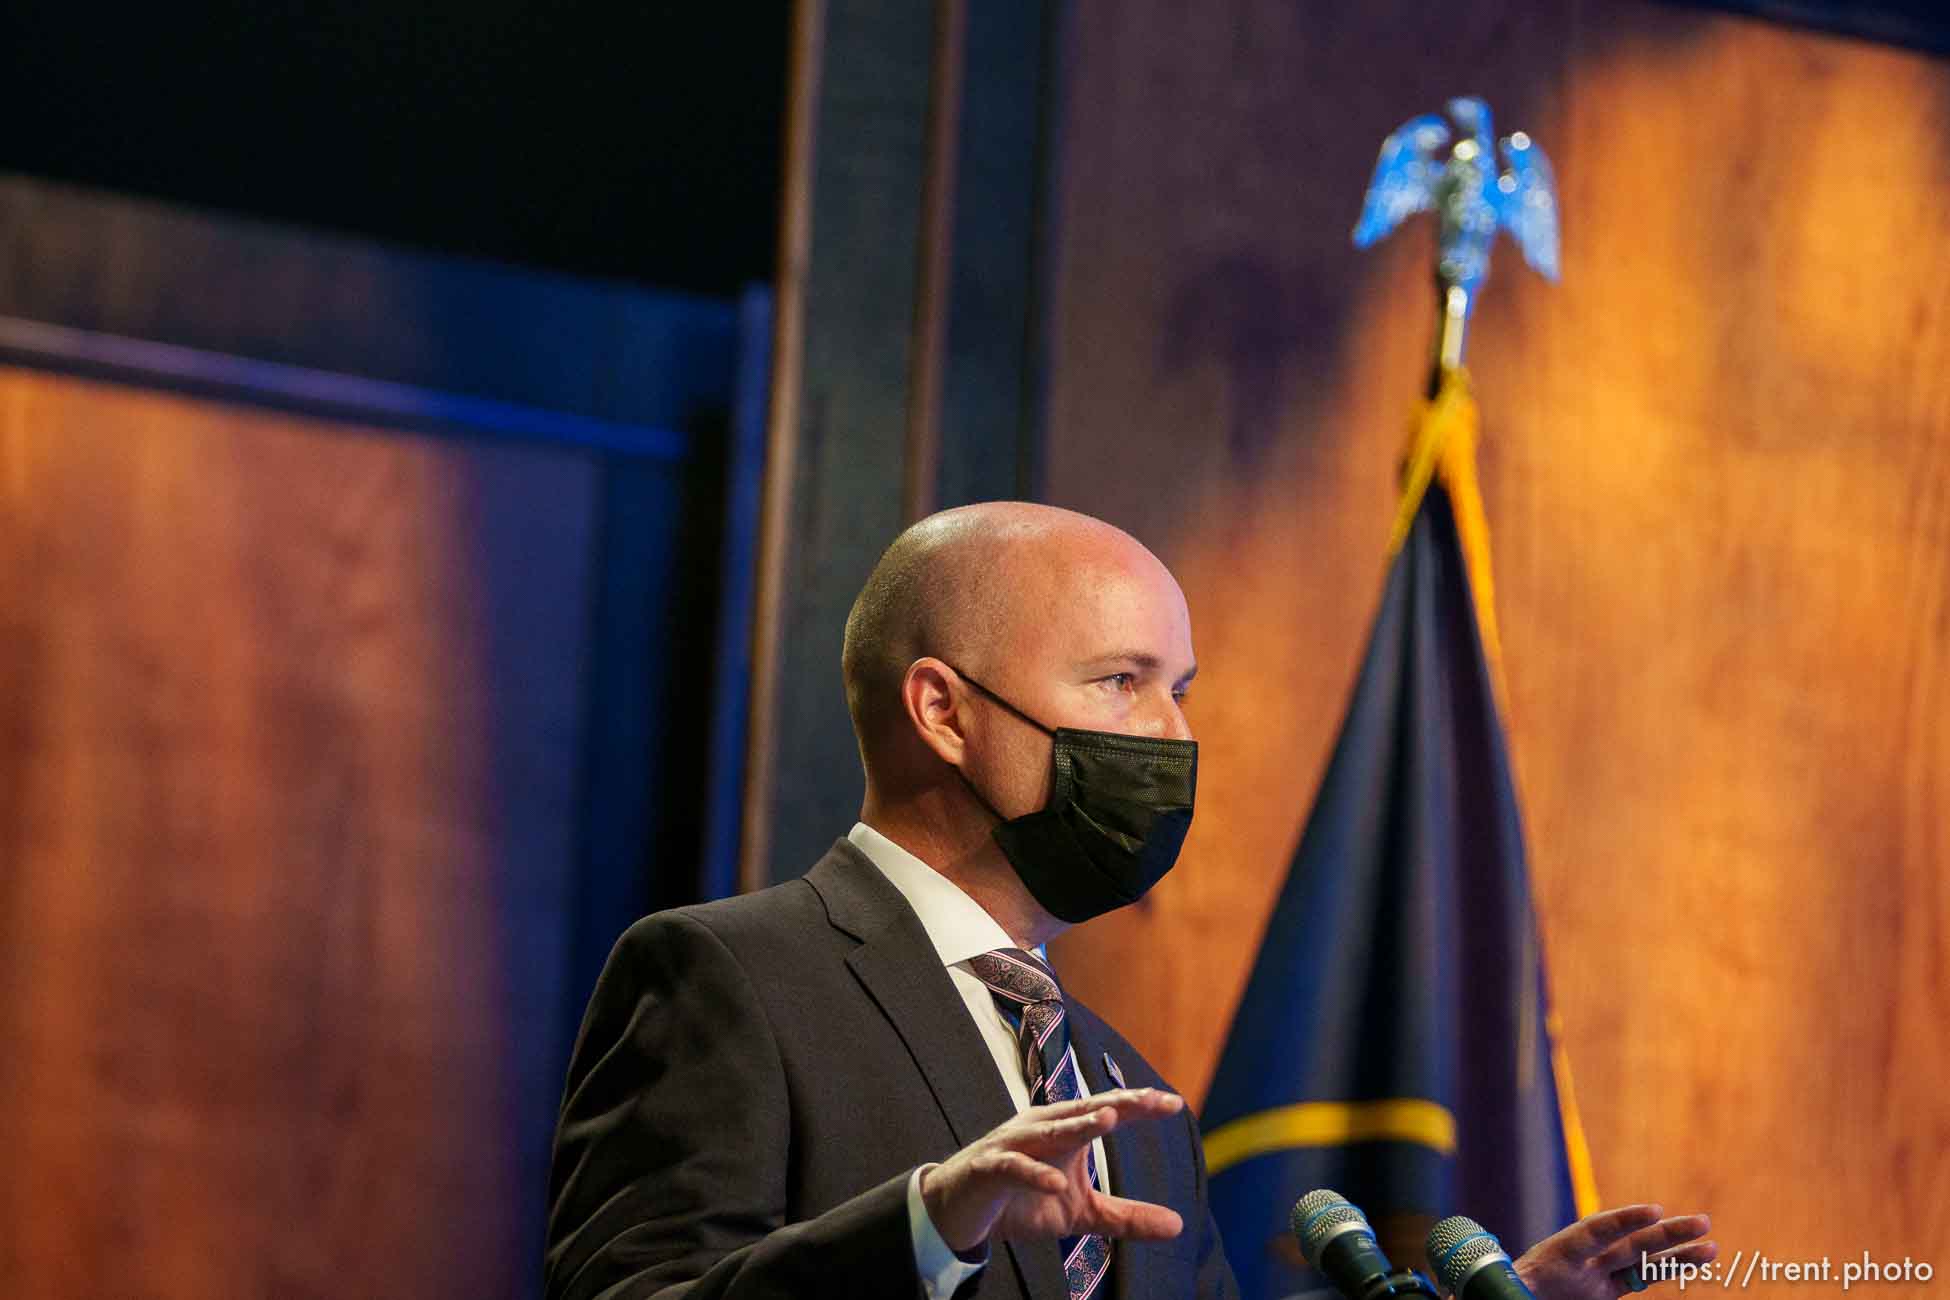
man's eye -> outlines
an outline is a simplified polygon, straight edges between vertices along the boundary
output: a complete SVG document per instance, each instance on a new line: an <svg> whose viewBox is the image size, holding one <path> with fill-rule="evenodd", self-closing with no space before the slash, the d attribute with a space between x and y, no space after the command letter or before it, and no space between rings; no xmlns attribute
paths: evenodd
<svg viewBox="0 0 1950 1300"><path fill-rule="evenodd" d="M1126 692L1132 689L1135 683L1135 675L1128 672L1122 672L1100 679L1101 684L1106 684L1110 685L1119 692Z"/></svg>

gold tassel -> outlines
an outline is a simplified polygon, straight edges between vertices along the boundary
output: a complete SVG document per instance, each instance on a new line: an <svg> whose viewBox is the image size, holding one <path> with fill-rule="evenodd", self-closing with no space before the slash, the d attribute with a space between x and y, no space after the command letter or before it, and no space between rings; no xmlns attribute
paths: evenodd
<svg viewBox="0 0 1950 1300"><path fill-rule="evenodd" d="M1479 425L1478 411L1466 368L1444 366L1435 399L1419 406L1403 471L1403 491L1387 549L1390 563L1404 544L1430 484L1438 473L1449 494L1482 639L1492 676L1501 689L1501 644L1496 620L1489 534L1476 471L1476 447Z"/></svg>

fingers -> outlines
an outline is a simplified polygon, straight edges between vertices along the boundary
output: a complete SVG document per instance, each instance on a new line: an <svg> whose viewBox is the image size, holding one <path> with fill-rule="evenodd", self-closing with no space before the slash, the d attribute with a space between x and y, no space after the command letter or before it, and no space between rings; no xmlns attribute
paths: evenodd
<svg viewBox="0 0 1950 1300"><path fill-rule="evenodd" d="M1122 1089L1031 1108L1022 1113L1023 1119L1058 1119L1104 1108L1114 1109L1122 1119L1174 1114L1183 1109L1183 1099L1176 1094L1156 1089Z"/></svg>
<svg viewBox="0 0 1950 1300"><path fill-rule="evenodd" d="M1086 1208L1078 1217L1076 1230L1095 1232L1111 1237L1132 1240L1167 1240L1179 1235L1184 1227L1181 1216L1169 1208L1152 1203L1093 1193Z"/></svg>
<svg viewBox="0 0 1950 1300"><path fill-rule="evenodd" d="M1110 1108L1100 1108L1066 1118L1023 1122L1017 1132L1006 1134L1004 1139L1010 1147L1045 1158L1060 1158L1072 1153L1115 1128L1118 1121L1118 1112Z"/></svg>
<svg viewBox="0 0 1950 1300"><path fill-rule="evenodd" d="M1178 1095L1153 1089L1125 1089L1029 1109L994 1134L1008 1146L1025 1150L1044 1158L1059 1158L1106 1134L1127 1120L1172 1115L1183 1109L1183 1100Z"/></svg>
<svg viewBox="0 0 1950 1300"><path fill-rule="evenodd" d="M1679 1266L1697 1267L1712 1263L1719 1255L1717 1243L1706 1239L1650 1255L1649 1263L1642 1257L1636 1257L1608 1272L1620 1298L1644 1289L1649 1284L1684 1275L1679 1272ZM1627 1279L1628 1273L1637 1276L1637 1285Z"/></svg>
<svg viewBox="0 0 1950 1300"><path fill-rule="evenodd" d="M1637 1204L1589 1215L1573 1227L1582 1238L1580 1253L1587 1257L1595 1256L1627 1238L1633 1233L1656 1223L1663 1211L1657 1204Z"/></svg>
<svg viewBox="0 0 1950 1300"><path fill-rule="evenodd" d="M1028 1189L1049 1194L1060 1194L1068 1188L1068 1180L1062 1172L1020 1150L999 1148L979 1154L972 1163L973 1171L978 1175L999 1178Z"/></svg>
<svg viewBox="0 0 1950 1300"><path fill-rule="evenodd" d="M1644 1255L1654 1255L1704 1236L1710 1229L1710 1219L1704 1215L1687 1215L1666 1218L1632 1232L1597 1254L1594 1263L1603 1270L1609 1271L1638 1263Z"/></svg>
<svg viewBox="0 0 1950 1300"><path fill-rule="evenodd" d="M1718 1258L1719 1252L1717 1242L1709 1240L1692 1243L1651 1256L1655 1263L1668 1260L1678 1263L1703 1264L1709 1263Z"/></svg>

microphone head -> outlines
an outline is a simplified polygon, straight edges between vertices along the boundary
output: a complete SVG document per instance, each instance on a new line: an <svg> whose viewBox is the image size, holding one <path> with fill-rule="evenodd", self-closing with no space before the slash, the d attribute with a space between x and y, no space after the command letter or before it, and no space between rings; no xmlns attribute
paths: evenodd
<svg viewBox="0 0 1950 1300"><path fill-rule="evenodd" d="M1296 1201L1290 1216L1290 1227L1309 1266L1320 1268L1320 1254L1329 1241L1347 1231L1362 1231L1372 1237L1372 1230L1361 1211L1340 1194L1328 1189L1315 1189Z"/></svg>
<svg viewBox="0 0 1950 1300"><path fill-rule="evenodd" d="M1462 1215L1455 1215L1438 1222L1429 1233L1425 1243L1425 1251L1430 1270L1447 1294L1460 1295L1470 1278L1481 1268L1509 1259L1497 1239L1474 1220Z"/></svg>

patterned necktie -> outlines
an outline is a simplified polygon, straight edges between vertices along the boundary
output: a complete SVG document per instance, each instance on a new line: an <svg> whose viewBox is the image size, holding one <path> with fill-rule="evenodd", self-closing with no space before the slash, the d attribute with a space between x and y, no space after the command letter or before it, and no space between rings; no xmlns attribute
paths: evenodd
<svg viewBox="0 0 1950 1300"><path fill-rule="evenodd" d="M1008 947L971 957L972 971L986 984L1006 1017L1016 1026L1023 1070L1032 1106L1070 1100L1080 1095L1075 1058L1070 1049L1062 994L1053 974L1033 953ZM1107 1274L1110 1260L1109 1241L1100 1234L1091 1233L1060 1239L1070 1300L1085 1300L1097 1293ZM1093 1149L1086 1149L1086 1161L1093 1188L1101 1188Z"/></svg>

